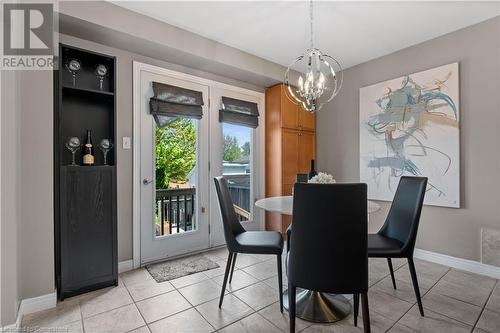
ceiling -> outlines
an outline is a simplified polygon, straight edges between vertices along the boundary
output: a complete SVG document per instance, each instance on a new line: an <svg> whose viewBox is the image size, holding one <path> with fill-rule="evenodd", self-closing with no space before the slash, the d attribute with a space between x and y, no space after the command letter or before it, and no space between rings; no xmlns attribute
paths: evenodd
<svg viewBox="0 0 500 333"><path fill-rule="evenodd" d="M314 2L314 35L315 47L339 60L345 68L370 60L485 20L500 15L500 2ZM113 2L118 5L266 59L286 66L309 46L309 3L302 1L265 1L219 2L205 1L199 2L136 1L132 2ZM456 47L467 47L461 44Z"/></svg>

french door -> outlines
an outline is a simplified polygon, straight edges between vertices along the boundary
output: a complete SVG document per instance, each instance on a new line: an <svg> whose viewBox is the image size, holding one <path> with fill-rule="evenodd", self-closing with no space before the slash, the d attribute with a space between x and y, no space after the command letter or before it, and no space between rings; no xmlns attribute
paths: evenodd
<svg viewBox="0 0 500 333"><path fill-rule="evenodd" d="M211 152L210 156L211 162L211 179L217 176L224 176L228 181L230 192L238 218L243 224L246 230L254 230L260 227L260 216L254 212L254 201L258 196L260 169L256 162L259 158L259 132L253 128L232 124L218 122L218 113L221 108L221 100L223 96L251 102L259 104L259 97L246 94L232 90L212 86L210 90L211 106L211 115L216 115L211 118L216 120L211 122ZM217 200L211 200L211 246L218 246L225 243L222 223ZM215 199L217 194L213 181L210 187L210 197Z"/></svg>
<svg viewBox="0 0 500 333"><path fill-rule="evenodd" d="M207 168L209 156L209 117L205 116L200 119L195 119L179 117L163 128L158 128L149 111L149 100L153 95L151 82L157 82L202 92L204 101L208 101L209 86L145 71L141 71L140 83L142 100L141 115L141 193L140 252L142 264L201 250L209 247L209 215L207 209L209 205L208 190L209 173ZM208 114L207 102L203 108L204 116Z"/></svg>
<svg viewBox="0 0 500 333"><path fill-rule="evenodd" d="M213 178L222 174L228 178L231 193L239 219L248 230L257 229L262 225L263 213L254 211L254 200L260 197L263 179L259 174L263 168L263 152L262 148L263 129L254 129L235 125L220 123L218 117L222 96L259 103L259 109L263 110L263 94L252 92L246 94L240 89L227 89L224 85L147 65L143 69L135 71L134 77L135 87L134 98L138 99L135 121L139 121L139 148L140 164L135 186L140 187L139 210L139 227L134 229L140 233L140 237L135 237L139 242L140 265L186 254L221 245L225 243L220 213ZM152 81L202 92L204 102L202 119L194 119L179 117L164 127L158 128L149 110L149 99L153 96ZM134 249L134 257L138 253Z"/></svg>

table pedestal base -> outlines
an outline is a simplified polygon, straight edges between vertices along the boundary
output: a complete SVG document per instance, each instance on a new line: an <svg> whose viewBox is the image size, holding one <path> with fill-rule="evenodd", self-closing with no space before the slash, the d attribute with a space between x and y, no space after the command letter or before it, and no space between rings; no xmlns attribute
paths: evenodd
<svg viewBox="0 0 500 333"><path fill-rule="evenodd" d="M351 313L351 305L348 299L340 294L332 294L324 293L297 288L296 297L296 317L308 321L320 323L332 323L346 318ZM283 298L284 307L288 310L289 300L288 295L288 291L284 291Z"/></svg>

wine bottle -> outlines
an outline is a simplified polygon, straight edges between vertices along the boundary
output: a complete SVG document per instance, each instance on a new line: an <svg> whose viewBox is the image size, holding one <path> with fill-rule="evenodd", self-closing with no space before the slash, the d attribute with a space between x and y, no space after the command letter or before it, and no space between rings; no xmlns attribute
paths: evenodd
<svg viewBox="0 0 500 333"><path fill-rule="evenodd" d="M308 176L309 180L310 179L317 175L316 171L315 170L315 161L313 160L311 160L310 165L310 170Z"/></svg>
<svg viewBox="0 0 500 333"><path fill-rule="evenodd" d="M84 146L84 150L83 163L85 165L90 166L94 164L94 158L92 140L91 135L91 131L87 129L86 141Z"/></svg>

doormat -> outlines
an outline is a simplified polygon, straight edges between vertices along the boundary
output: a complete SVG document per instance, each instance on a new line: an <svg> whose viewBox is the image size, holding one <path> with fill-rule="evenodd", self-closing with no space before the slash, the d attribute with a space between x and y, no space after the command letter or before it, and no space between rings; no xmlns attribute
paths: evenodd
<svg viewBox="0 0 500 333"><path fill-rule="evenodd" d="M208 270L221 267L218 264L202 255L194 255L192 256L186 257L154 264L146 265L146 268L150 274L158 283L175 279L181 277Z"/></svg>

